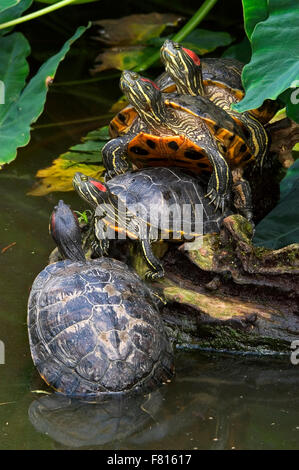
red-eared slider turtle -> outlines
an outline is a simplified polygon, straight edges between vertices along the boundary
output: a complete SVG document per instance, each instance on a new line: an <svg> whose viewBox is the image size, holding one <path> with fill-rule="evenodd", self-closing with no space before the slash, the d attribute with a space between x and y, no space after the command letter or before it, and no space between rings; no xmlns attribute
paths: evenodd
<svg viewBox="0 0 299 470"><path fill-rule="evenodd" d="M57 391L70 396L90 396L111 393L151 389L169 379L174 374L172 348L165 332L158 308L158 299L136 274L123 263L112 258L104 258L88 261L82 259L83 253L80 244L76 242L80 237L80 228L71 210L61 200L52 215L50 225L53 236L63 257L67 259L49 265L36 277L31 290L28 305L28 328L30 345L33 361L43 379Z"/></svg>
<svg viewBox="0 0 299 470"><path fill-rule="evenodd" d="M155 83L133 72L124 71L121 77L120 84L122 90L130 102L136 109L141 119L136 121L125 135L110 140L102 149L103 161L109 177L123 173L129 169L129 160L138 168L154 166L173 167L177 166L196 174L210 175L207 195L216 206L224 210L230 198L231 180L231 173L228 161L232 161L234 165L244 163L251 160L252 156L245 136L242 131L232 118L223 110L214 105L210 100L200 96L195 97L191 96L162 93Z"/></svg>
<svg viewBox="0 0 299 470"><path fill-rule="evenodd" d="M166 40L161 49L161 58L165 66L166 72L176 84L176 89L179 94L184 94L195 96L199 95L205 96L209 99L216 105L223 109L240 125L248 140L253 153L253 157L261 167L268 149L268 136L264 127L254 116L249 114L249 112L239 113L231 109L231 104L238 102L240 99L237 86L237 78L241 79L241 75L236 68L232 66L228 69L224 67L222 78L219 73L217 78L211 74L210 80L204 84L201 61L195 53L170 40ZM229 69L231 77L235 77L235 87L228 84L227 73ZM244 167L244 163L241 159L240 164ZM218 66L221 67L221 60ZM249 163L246 159L245 164Z"/></svg>
<svg viewBox="0 0 299 470"><path fill-rule="evenodd" d="M195 53L185 48L184 50L192 57L196 64L201 65L202 81L196 80L195 86L199 87L198 90L203 86L205 90L209 90L211 94L217 94L222 89L226 91L234 102L239 101L244 97L244 91L241 79L242 70L244 65L237 60L228 58L205 58L199 59ZM109 129L110 135L113 138L127 133L138 116L137 112L132 105L128 105L116 114L110 123ZM266 100L260 108L248 111L248 113L257 118L260 122L264 124L270 121L280 107L279 102L272 100ZM176 92L176 84L171 76L166 71L154 80L159 87L161 92L170 93Z"/></svg>
<svg viewBox="0 0 299 470"><path fill-rule="evenodd" d="M214 211L205 198L205 193L197 178L185 174L177 168L148 168L138 171L129 171L110 180L106 184L80 173L76 173L73 184L79 195L95 208L95 232L100 244L105 240L115 237L116 232L120 234L119 238L129 237L140 241L144 256L150 268L146 275L150 280L164 276L163 266L153 253L151 243L161 239L180 242L187 240L191 241L206 233L219 232L224 215L219 211Z"/></svg>
<svg viewBox="0 0 299 470"><path fill-rule="evenodd" d="M164 43L161 49L161 59L164 64L167 72L159 78L160 87L169 92L177 91L178 93L195 95L198 94L205 95L221 107L228 109L232 103L238 102L243 98L245 93L243 87L241 77L242 70L244 65L240 62L234 59L218 58L210 58L200 59L196 53L171 40L167 39ZM279 101L271 100L265 100L264 104L259 108L248 111L246 114L256 118L260 122L264 124L270 121L280 107Z"/></svg>

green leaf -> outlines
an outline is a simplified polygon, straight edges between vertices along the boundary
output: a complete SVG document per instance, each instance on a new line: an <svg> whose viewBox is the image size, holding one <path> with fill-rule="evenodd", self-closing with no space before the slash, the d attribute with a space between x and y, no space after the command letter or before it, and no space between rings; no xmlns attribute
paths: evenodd
<svg viewBox="0 0 299 470"><path fill-rule="evenodd" d="M286 197L288 193L292 190L293 186L299 178L299 160L297 160L287 171L287 172L280 184L280 198L281 200ZM295 145L294 150L296 150L296 146Z"/></svg>
<svg viewBox="0 0 299 470"><path fill-rule="evenodd" d="M52 4L58 3L62 0L34 0L39 3ZM78 0L73 3L75 4L89 3L93 2L100 1L98 0Z"/></svg>
<svg viewBox="0 0 299 470"><path fill-rule="evenodd" d="M43 196L54 191L72 191L73 189L72 181L75 174L78 171L95 178L102 178L105 170L103 166L96 164L87 163L87 164L69 161L60 157L55 159L50 167L39 170L36 176L41 180L26 194L34 196Z"/></svg>
<svg viewBox="0 0 299 470"><path fill-rule="evenodd" d="M30 127L37 119L43 111L49 84L54 78L58 66L69 50L72 43L82 35L87 27L79 27L73 36L65 43L60 52L46 61L24 89L18 99L10 103L9 108L3 117L0 128L0 146L1 150L0 165L11 162L16 156L17 148L24 146L30 141ZM11 101L10 96L6 95L6 99Z"/></svg>
<svg viewBox="0 0 299 470"><path fill-rule="evenodd" d="M299 122L299 80L293 82L294 87L287 90L279 96L280 100L285 103L286 107L286 112L287 116L297 122Z"/></svg>
<svg viewBox="0 0 299 470"><path fill-rule="evenodd" d="M65 153L60 156L63 160L69 160L70 162L85 163L95 162L98 163L102 161L101 150L105 144L110 138L108 130L108 125L90 132L86 136L81 139L82 143L76 145L71 147L68 152Z"/></svg>
<svg viewBox="0 0 299 470"><path fill-rule="evenodd" d="M263 21L267 18L269 14L267 4L267 0L242 0L243 5L244 19L244 27L247 35L250 40L252 35L252 34L257 23Z"/></svg>
<svg viewBox="0 0 299 470"><path fill-rule="evenodd" d="M299 243L299 213L298 209L299 205L299 159L288 170L287 174L281 183L281 196L280 201L276 207L257 225L254 240L254 244L272 249L278 249L284 246L294 243Z"/></svg>
<svg viewBox="0 0 299 470"><path fill-rule="evenodd" d="M214 51L218 47L230 45L233 40L230 34L226 32L215 31L211 31L197 28L190 33L186 37L182 42L183 46L192 50L202 55Z"/></svg>
<svg viewBox="0 0 299 470"><path fill-rule="evenodd" d="M90 132L86 136L81 138L82 143L72 146L69 151L61 155L55 159L50 167L42 169L37 172L36 177L40 179L38 183L30 190L29 195L40 196L56 191L69 191L73 190L72 181L74 174L78 171L90 176L97 178L102 177L105 170L103 166L98 164L102 162L102 156L101 151L106 142L110 137L108 131L108 125Z"/></svg>
<svg viewBox="0 0 299 470"><path fill-rule="evenodd" d="M197 28L187 35L185 39L180 43L185 47L195 51L196 52L201 55L214 51L218 47L229 45L233 40L230 34L226 32L216 31L211 31ZM155 37L157 38L152 38L147 41L147 44L160 48L165 41L166 37L160 37L162 38Z"/></svg>
<svg viewBox="0 0 299 470"><path fill-rule="evenodd" d="M81 144L76 145L70 148L70 150L66 153L61 155L62 159L80 163L88 163L93 162L97 163L103 160L102 159L101 150L106 143L102 141L100 142L89 140Z"/></svg>
<svg viewBox="0 0 299 470"><path fill-rule="evenodd" d="M245 64L249 62L251 57L251 48L250 43L247 37L245 36L243 40L239 43L233 45L226 49L224 53L222 55L223 58L232 58L238 60L243 63Z"/></svg>
<svg viewBox="0 0 299 470"><path fill-rule="evenodd" d="M8 8L12 8L11 7L16 5L22 1L20 0L2 0L0 7L0 13Z"/></svg>
<svg viewBox="0 0 299 470"><path fill-rule="evenodd" d="M244 98L237 104L233 105L234 109L241 112L251 109L257 108L263 103L265 99L276 99L282 92L290 87L294 81L299 79L299 52L298 29L299 3L292 0L267 0L269 15L267 19L256 24L251 35L252 55L251 62L244 67L242 75L243 83L246 93ZM258 2L249 2L256 6ZM250 33L252 29L251 23L249 29ZM244 5L250 3L246 1Z"/></svg>
<svg viewBox="0 0 299 470"><path fill-rule="evenodd" d="M179 16L171 13L161 14L163 13L151 12L153 13L139 14L135 14L115 19L101 19L94 22L94 25L100 27L98 34L94 38L99 40L103 43L110 46L122 46L145 45L149 40L160 36L165 29L171 27L173 28L178 26L181 20Z"/></svg>
<svg viewBox="0 0 299 470"><path fill-rule="evenodd" d="M31 5L33 1L34 0L22 0L10 8L5 8L3 9L1 4L0 11L0 24L19 18L25 10L27 10ZM11 30L11 28L0 29L0 36L5 34Z"/></svg>
<svg viewBox="0 0 299 470"><path fill-rule="evenodd" d="M125 48L111 48L98 55L95 65L91 72L94 74L101 72L108 69L126 70L130 70L150 57L155 53L157 49L152 47L136 46L129 46Z"/></svg>
<svg viewBox="0 0 299 470"><path fill-rule="evenodd" d="M4 85L4 103L0 105L0 129L2 129L2 125L11 108L18 99L21 92L25 85L26 78L29 72L29 68L27 63L26 58L30 53L30 45L24 36L21 33L17 32L4 37L0 37L0 48L1 52L0 71L0 79Z"/></svg>
<svg viewBox="0 0 299 470"><path fill-rule="evenodd" d="M86 136L82 137L82 141L84 142L89 140L100 141L107 141L110 139L109 130L109 126L104 126L99 129L92 131L89 132Z"/></svg>

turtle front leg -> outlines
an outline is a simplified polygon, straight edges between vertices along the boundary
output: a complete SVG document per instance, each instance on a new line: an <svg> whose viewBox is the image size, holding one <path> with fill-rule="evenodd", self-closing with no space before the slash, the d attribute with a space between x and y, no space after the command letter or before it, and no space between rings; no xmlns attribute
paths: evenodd
<svg viewBox="0 0 299 470"><path fill-rule="evenodd" d="M129 163L127 159L127 146L132 138L131 133L130 135L126 134L127 135L113 139L106 143L102 150L103 164L106 169L105 179L106 181L112 178L117 175L125 173L129 168Z"/></svg>
<svg viewBox="0 0 299 470"><path fill-rule="evenodd" d="M92 249L93 247L93 252L97 257L108 256L109 254L110 241L109 241L107 229L106 225L102 222L100 217L96 216L95 219L95 233L96 239L93 244Z"/></svg>
<svg viewBox="0 0 299 470"><path fill-rule="evenodd" d="M145 273L145 278L149 280L153 280L158 279L164 277L164 271L163 266L160 261L156 258L152 250L151 244L149 240L145 239L143 239L142 241L141 239L141 244L144 256L147 262L151 269Z"/></svg>
<svg viewBox="0 0 299 470"><path fill-rule="evenodd" d="M211 176L208 184L208 188L206 196L210 199L210 204L214 204L216 211L219 207L223 214L230 204L231 194L232 180L232 176L231 171L224 157L220 152L213 149L209 149L208 156L214 170Z"/></svg>
<svg viewBox="0 0 299 470"><path fill-rule="evenodd" d="M240 169L236 169L232 171L233 179L233 187L234 199L233 203L238 212L246 218L250 222L254 225L253 222L253 210L252 201L251 188L248 181L243 178L243 171Z"/></svg>

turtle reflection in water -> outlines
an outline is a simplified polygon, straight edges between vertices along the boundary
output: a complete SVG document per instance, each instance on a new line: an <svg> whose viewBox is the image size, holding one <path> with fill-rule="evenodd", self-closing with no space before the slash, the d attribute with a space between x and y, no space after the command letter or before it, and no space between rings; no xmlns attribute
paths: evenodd
<svg viewBox="0 0 299 470"><path fill-rule="evenodd" d="M122 262L109 258L86 261L80 243L80 230L77 220L69 207L61 201L51 215L50 226L51 232L62 255L66 259L49 265L38 275L33 284L28 303L28 328L31 352L34 363L43 379L56 390L66 395L75 396L90 396L108 393L149 390L170 379L174 372L172 348L164 329L159 313L158 306L161 302L136 274Z"/></svg>
<svg viewBox="0 0 299 470"><path fill-rule="evenodd" d="M63 396L59 394L54 394L42 397L32 402L28 411L30 421L37 431L47 435L62 445L70 447L103 446L129 439L134 434L155 424L158 419L158 414L163 402L163 397L159 389L147 395L139 394L130 394L123 396L112 394L97 398L90 403L86 400L81 400Z"/></svg>

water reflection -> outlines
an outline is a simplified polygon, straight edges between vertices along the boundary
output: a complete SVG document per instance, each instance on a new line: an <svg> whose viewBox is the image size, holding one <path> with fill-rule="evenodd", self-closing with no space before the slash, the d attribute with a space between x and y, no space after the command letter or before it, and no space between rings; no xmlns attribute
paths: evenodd
<svg viewBox="0 0 299 470"><path fill-rule="evenodd" d="M107 397L100 402L88 403L68 399L57 395L45 396L34 401L29 408L29 418L36 430L49 436L57 442L56 447L71 448L77 447L112 449L191 449L298 448L299 428L299 399L297 391L299 383L299 375L297 369L286 360L239 358L184 353L178 354L177 361L178 370L175 381L149 395L119 398Z"/></svg>
<svg viewBox="0 0 299 470"><path fill-rule="evenodd" d="M71 447L94 446L103 446L111 443L115 444L125 439L129 439L131 435L155 421L155 417L162 404L162 395L158 390L151 394L128 397L111 395L93 402L86 402L76 399L72 399L56 394L45 396L33 402L29 408L29 418L36 430L50 436L56 441L65 446Z"/></svg>

